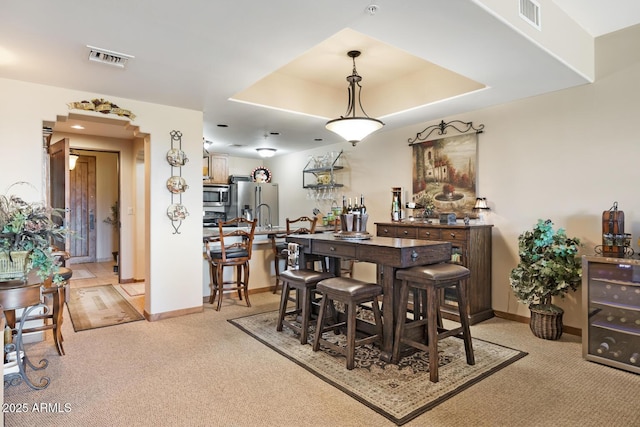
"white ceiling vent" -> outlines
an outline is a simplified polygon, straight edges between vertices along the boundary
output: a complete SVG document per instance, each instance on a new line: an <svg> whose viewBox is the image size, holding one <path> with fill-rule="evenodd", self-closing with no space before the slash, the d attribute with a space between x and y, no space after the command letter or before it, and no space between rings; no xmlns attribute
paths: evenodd
<svg viewBox="0 0 640 427"><path fill-rule="evenodd" d="M533 0L519 0L519 14L524 20L537 29L541 31L540 10L540 4Z"/></svg>
<svg viewBox="0 0 640 427"><path fill-rule="evenodd" d="M134 56L116 52L105 49L95 47L87 45L87 48L89 48L89 60L114 66L124 69L129 59L133 59Z"/></svg>

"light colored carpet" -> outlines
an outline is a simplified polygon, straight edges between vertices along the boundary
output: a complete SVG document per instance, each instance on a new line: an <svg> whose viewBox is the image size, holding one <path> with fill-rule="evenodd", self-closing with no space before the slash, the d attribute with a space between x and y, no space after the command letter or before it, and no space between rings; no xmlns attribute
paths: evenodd
<svg viewBox="0 0 640 427"><path fill-rule="evenodd" d="M73 269L72 267L72 272L73 272L71 280L77 279L81 279L94 278L97 277L92 273L89 271L85 269Z"/></svg>
<svg viewBox="0 0 640 427"><path fill-rule="evenodd" d="M120 285L123 290L130 296L137 296L144 295L145 293L145 283L143 282L138 282L140 283L122 284Z"/></svg>
<svg viewBox="0 0 640 427"><path fill-rule="evenodd" d="M89 329L93 329L141 320L144 318L111 284L88 287L76 288L72 288L70 298L67 305L73 326L76 332Z"/></svg>
<svg viewBox="0 0 640 427"><path fill-rule="evenodd" d="M366 345L356 349L355 369L346 370L344 355L326 349L313 353L311 345L301 345L298 336L286 325L281 333L276 331L277 311L273 311L229 321L279 353L398 424L401 425L441 403L486 377L525 356L523 352L477 339L473 340L476 365L467 365L463 341L455 337L446 338L438 343L439 357L439 383L429 381L428 354L420 351L402 359L398 366L380 360L380 351L376 346ZM347 337L330 332L323 334L326 339L344 346Z"/></svg>

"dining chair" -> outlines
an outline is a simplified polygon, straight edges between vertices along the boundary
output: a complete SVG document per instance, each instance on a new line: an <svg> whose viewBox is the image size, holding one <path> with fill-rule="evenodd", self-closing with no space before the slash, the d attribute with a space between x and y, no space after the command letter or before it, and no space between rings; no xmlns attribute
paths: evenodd
<svg viewBox="0 0 640 427"><path fill-rule="evenodd" d="M222 221L218 223L219 234L208 238L206 242L207 247L206 254L209 263L211 294L209 303L213 305L218 295L217 311L220 311L224 292L237 291L240 300L244 297L247 306L251 307L248 290L250 271L250 261L252 253L252 248L256 224L256 220L248 220L242 217L238 217L227 221ZM224 267L235 267L235 280L224 280Z"/></svg>
<svg viewBox="0 0 640 427"><path fill-rule="evenodd" d="M270 234L269 237L271 241L272 248L274 255L274 267L276 279L275 287L273 294L277 293L278 287L281 281L280 276L280 262L288 260L287 244L282 239L291 234L314 234L316 229L318 218L316 217L311 218L307 216L303 216L295 219L286 218L286 232L282 234ZM322 271L327 273L328 269L324 256L311 255L306 257L307 263L306 268L312 270L315 263L320 261Z"/></svg>

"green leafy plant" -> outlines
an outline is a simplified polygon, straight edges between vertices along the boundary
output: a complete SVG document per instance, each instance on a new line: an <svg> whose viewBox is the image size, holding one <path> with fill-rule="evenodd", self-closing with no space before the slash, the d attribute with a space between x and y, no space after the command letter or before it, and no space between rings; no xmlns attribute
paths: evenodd
<svg viewBox="0 0 640 427"><path fill-rule="evenodd" d="M29 252L28 260L30 269L34 269L42 280L57 272L59 263L53 253L53 247L56 241L63 241L68 229L56 225L51 217L61 216L56 210L49 210L41 203L29 203L17 196L0 195L0 251L6 254L11 258L11 252L24 251ZM61 279L55 275L54 282Z"/></svg>
<svg viewBox="0 0 640 427"><path fill-rule="evenodd" d="M103 220L103 222L111 225L116 229L120 228L119 212L120 214L119 208L119 204L117 200L110 208L111 214L110 216Z"/></svg>
<svg viewBox="0 0 640 427"><path fill-rule="evenodd" d="M570 291L575 291L581 285L582 269L581 258L577 255L581 244L580 239L568 237L564 229L560 228L554 232L552 221L539 219L532 231L527 231L521 234L518 239L519 255L520 262L510 273L510 285L518 300L529 306L547 306L552 309L551 301L553 296L559 296L563 297Z"/></svg>

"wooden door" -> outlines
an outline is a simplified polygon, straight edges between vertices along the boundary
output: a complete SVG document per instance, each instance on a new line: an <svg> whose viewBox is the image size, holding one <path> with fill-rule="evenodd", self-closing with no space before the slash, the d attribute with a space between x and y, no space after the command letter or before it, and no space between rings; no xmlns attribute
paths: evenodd
<svg viewBox="0 0 640 427"><path fill-rule="evenodd" d="M71 256L69 261L71 264L78 263L96 262L96 160L95 156L88 156L82 155L78 158L75 168L70 172L69 189L69 228L74 232L74 237L71 241L68 251Z"/></svg>
<svg viewBox="0 0 640 427"><path fill-rule="evenodd" d="M67 137L54 143L49 146L50 164L50 174L49 179L50 189L50 193L49 197L52 208L58 210L60 217L54 216L52 218L58 225L65 226L69 224L69 213L68 209L69 203L69 194L68 190L69 176L69 141ZM55 242L59 250L65 251L69 247L70 241L70 237L68 233L64 242Z"/></svg>

